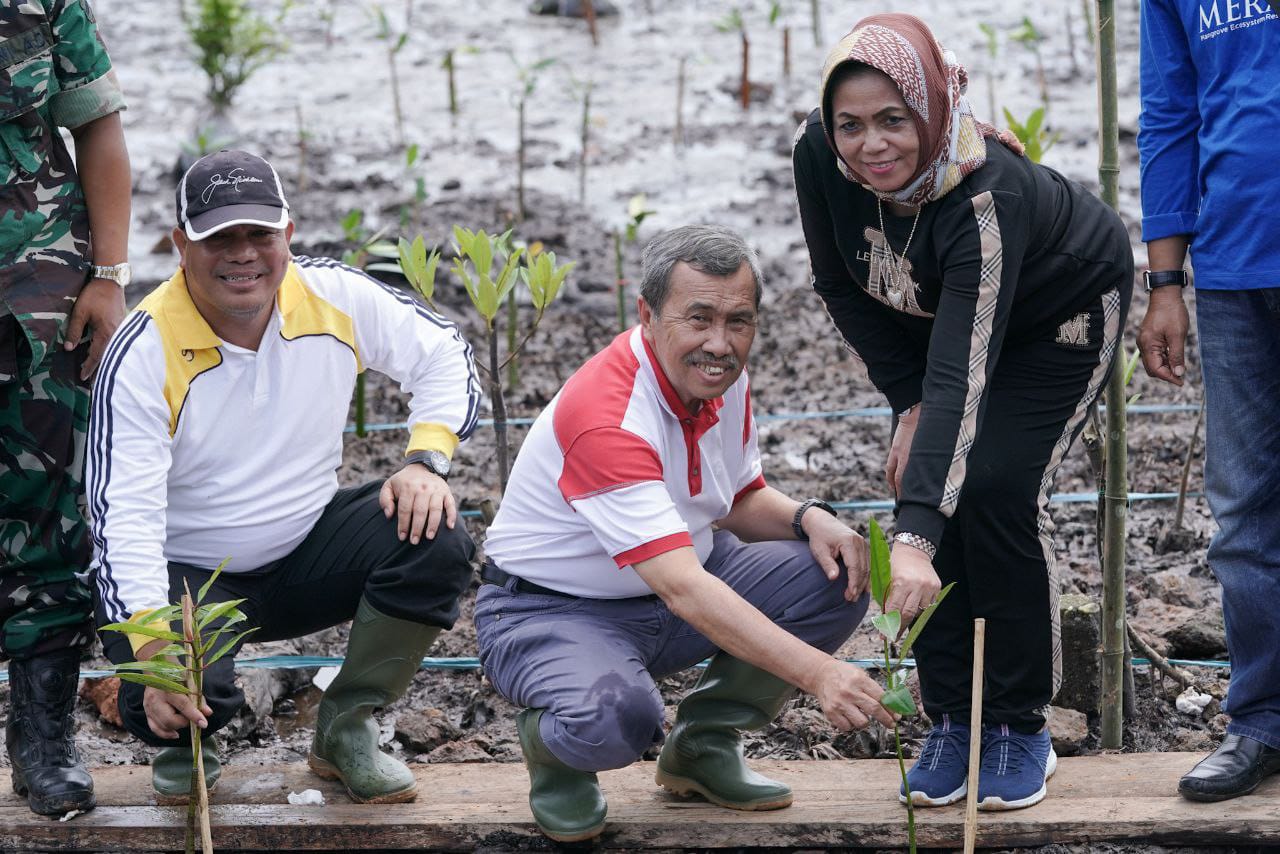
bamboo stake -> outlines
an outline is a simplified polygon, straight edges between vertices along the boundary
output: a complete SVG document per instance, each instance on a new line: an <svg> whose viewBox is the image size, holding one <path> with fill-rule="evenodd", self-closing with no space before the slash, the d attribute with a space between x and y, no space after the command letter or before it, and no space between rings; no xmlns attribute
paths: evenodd
<svg viewBox="0 0 1280 854"><path fill-rule="evenodd" d="M785 79L789 79L791 74L790 27L785 25L782 32L783 75Z"/></svg>
<svg viewBox="0 0 1280 854"><path fill-rule="evenodd" d="M1125 662L1125 539L1127 508L1127 445L1124 352L1121 346L1116 355L1106 392L1106 470L1103 587L1102 719L1101 746L1105 749L1119 749L1123 739L1123 693ZM1098 83L1100 126L1099 178L1103 200L1115 208L1118 200L1118 132L1114 0L1096 0Z"/></svg>
<svg viewBox="0 0 1280 854"><path fill-rule="evenodd" d="M749 57L750 47L745 28L741 32L742 56L742 70L740 88L740 92L741 106L744 111L750 108L751 84L749 78Z"/></svg>
<svg viewBox="0 0 1280 854"><path fill-rule="evenodd" d="M975 851L977 824L977 797L979 777L985 646L985 618L975 618L974 627L969 757L964 844L964 854L971 854Z"/></svg>

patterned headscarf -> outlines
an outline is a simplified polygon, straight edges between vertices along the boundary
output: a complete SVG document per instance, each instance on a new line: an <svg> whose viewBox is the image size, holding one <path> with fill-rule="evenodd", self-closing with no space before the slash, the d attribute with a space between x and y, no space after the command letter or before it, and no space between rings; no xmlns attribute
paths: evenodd
<svg viewBox="0 0 1280 854"><path fill-rule="evenodd" d="M1013 135L976 120L965 94L967 87L967 73L950 51L943 50L923 21L911 14L889 13L866 17L832 49L823 67L821 113L824 131L842 174L884 200L915 206L940 198L986 162L985 137L994 136L1020 154L1022 146ZM912 116L920 141L920 160L915 173L904 187L892 192L877 191L841 157L834 140L830 83L837 69L851 62L862 63L883 72L897 86Z"/></svg>

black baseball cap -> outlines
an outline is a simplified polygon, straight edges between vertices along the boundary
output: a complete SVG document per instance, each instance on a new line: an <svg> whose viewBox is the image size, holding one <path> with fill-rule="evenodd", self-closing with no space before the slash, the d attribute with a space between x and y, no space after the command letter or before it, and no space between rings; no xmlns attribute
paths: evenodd
<svg viewBox="0 0 1280 854"><path fill-rule="evenodd" d="M289 206L285 200L279 176L268 162L259 156L240 150L222 150L200 158L186 172L178 184L176 196L177 220L189 239L199 241L227 227L243 224L254 224L283 230L289 220Z"/></svg>

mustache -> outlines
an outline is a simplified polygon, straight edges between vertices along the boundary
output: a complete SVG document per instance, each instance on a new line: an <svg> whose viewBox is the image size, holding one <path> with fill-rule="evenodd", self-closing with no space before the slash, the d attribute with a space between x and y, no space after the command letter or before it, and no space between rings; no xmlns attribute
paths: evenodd
<svg viewBox="0 0 1280 854"><path fill-rule="evenodd" d="M709 365L735 371L740 365L739 359L731 354L719 357L703 353L694 353L686 356L683 361L688 366Z"/></svg>

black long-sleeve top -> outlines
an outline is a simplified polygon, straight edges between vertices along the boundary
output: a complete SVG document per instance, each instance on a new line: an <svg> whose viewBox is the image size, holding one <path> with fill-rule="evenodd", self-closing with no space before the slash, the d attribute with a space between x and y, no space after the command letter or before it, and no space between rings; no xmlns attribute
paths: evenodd
<svg viewBox="0 0 1280 854"><path fill-rule="evenodd" d="M881 231L876 197L840 174L815 109L796 136L793 159L800 213L811 261L814 287L844 339L865 363L871 379L896 411L924 402L898 499L898 529L918 533L937 545L963 485L966 456L981 428L989 385L1006 342L1054 339L1061 324L1085 311L1095 299L1133 275L1128 234L1116 213L1078 184L1011 151L994 139L987 139L987 162L947 194L923 206L902 266L905 296L895 305L890 293L896 257L907 243L915 216L894 216L886 203L883 221L892 255Z"/></svg>

